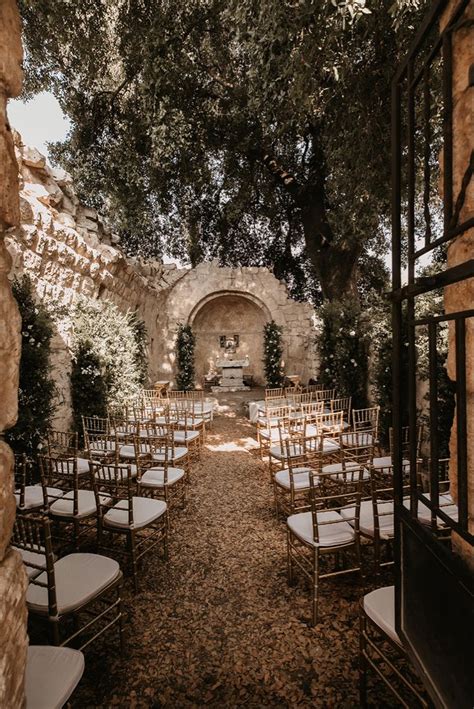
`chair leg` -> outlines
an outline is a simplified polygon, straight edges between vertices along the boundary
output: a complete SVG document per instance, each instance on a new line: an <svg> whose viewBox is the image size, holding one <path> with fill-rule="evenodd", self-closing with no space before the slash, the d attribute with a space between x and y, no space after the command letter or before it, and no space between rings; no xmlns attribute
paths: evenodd
<svg viewBox="0 0 474 709"><path fill-rule="evenodd" d="M169 512L167 508L165 515L164 530L163 544L164 558L167 562L169 559L169 537L168 533L170 528L169 516Z"/></svg>
<svg viewBox="0 0 474 709"><path fill-rule="evenodd" d="M59 620L52 619L50 622L51 634L52 644L55 646L60 646L60 635Z"/></svg>
<svg viewBox="0 0 474 709"><path fill-rule="evenodd" d="M125 648L124 645L124 633L123 614L122 601L120 593L120 586L117 590L119 621L118 627L119 633L120 653L123 657Z"/></svg>
<svg viewBox="0 0 474 709"><path fill-rule="evenodd" d="M294 583L294 574L292 554L291 537L290 538L291 532L287 527L287 572L288 584L291 585Z"/></svg>
<svg viewBox="0 0 474 709"><path fill-rule="evenodd" d="M367 705L367 664L365 660L365 653L366 649L365 644L365 640L366 626L365 617L361 609L360 611L359 620L359 702L361 709L365 709Z"/></svg>
<svg viewBox="0 0 474 709"><path fill-rule="evenodd" d="M127 539L129 548L129 552L133 579L135 591L138 592L139 588L138 587L137 560L136 559L135 536L134 531L127 532Z"/></svg>
<svg viewBox="0 0 474 709"><path fill-rule="evenodd" d="M317 624L318 620L318 591L319 569L319 551L316 549L314 549L313 554L313 578L312 601L312 620L311 624L313 628Z"/></svg>

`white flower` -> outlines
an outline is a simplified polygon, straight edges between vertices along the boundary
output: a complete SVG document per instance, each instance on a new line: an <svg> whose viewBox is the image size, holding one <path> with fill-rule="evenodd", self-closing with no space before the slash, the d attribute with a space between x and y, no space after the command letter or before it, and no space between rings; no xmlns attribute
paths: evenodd
<svg viewBox="0 0 474 709"><path fill-rule="evenodd" d="M349 336L355 336L356 334L357 333L353 330L351 330L349 334L351 335Z"/></svg>

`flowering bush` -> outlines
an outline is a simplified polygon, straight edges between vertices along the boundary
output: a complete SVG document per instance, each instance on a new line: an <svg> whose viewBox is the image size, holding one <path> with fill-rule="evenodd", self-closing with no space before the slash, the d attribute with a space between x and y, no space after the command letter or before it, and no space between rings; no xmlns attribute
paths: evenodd
<svg viewBox="0 0 474 709"><path fill-rule="evenodd" d="M146 353L142 342L137 335L137 320L135 314L121 312L113 303L82 298L75 303L73 314L74 344L73 355L76 361L80 352L84 358L86 350L95 356L91 359L89 355L90 367L94 368L93 377L99 376L95 372L98 366L105 385L108 406L120 406L137 396L144 378ZM89 411L89 415L97 412ZM88 367L83 367L84 373Z"/></svg>
<svg viewBox="0 0 474 709"><path fill-rule="evenodd" d="M278 387L282 386L284 378L282 368L282 356L283 352L282 343L282 328L272 320L264 325L264 365L267 387Z"/></svg>
<svg viewBox="0 0 474 709"><path fill-rule="evenodd" d="M107 385L101 361L93 349L91 342L85 341L78 344L74 357L70 378L72 403L75 428L80 434L82 443L82 416L94 416L105 417L107 413Z"/></svg>
<svg viewBox="0 0 474 709"><path fill-rule="evenodd" d="M194 387L194 375L195 377L194 364L195 338L191 326L181 324L179 327L176 342L177 377L176 382L178 390L192 390Z"/></svg>
<svg viewBox="0 0 474 709"><path fill-rule="evenodd" d="M17 301L22 319L22 336L18 401L18 419L14 427L7 432L6 436L15 453L24 453L33 460L40 450L53 416L55 408L54 401L55 387L50 375L51 340L53 335L53 325L50 315L43 305L35 302L30 278L26 275L20 280L14 280L12 287L13 293Z"/></svg>
<svg viewBox="0 0 474 709"><path fill-rule="evenodd" d="M321 307L320 312L323 324L319 340L320 374L320 381L328 388L335 388L337 396L352 396L352 405L355 409L367 406L368 354L368 347L370 331L370 320L361 313L358 304L346 298L346 300L326 303Z"/></svg>

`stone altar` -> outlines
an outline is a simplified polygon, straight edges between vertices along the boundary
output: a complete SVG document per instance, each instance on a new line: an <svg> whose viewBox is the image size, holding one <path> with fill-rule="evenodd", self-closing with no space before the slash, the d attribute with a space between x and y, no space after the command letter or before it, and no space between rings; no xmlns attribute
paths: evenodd
<svg viewBox="0 0 474 709"><path fill-rule="evenodd" d="M221 359L216 362L217 367L222 368L222 378L219 387L213 387L213 390L218 391L236 391L245 390L246 388L243 382L243 368L248 367L249 363L248 356L247 358L238 360L236 359Z"/></svg>

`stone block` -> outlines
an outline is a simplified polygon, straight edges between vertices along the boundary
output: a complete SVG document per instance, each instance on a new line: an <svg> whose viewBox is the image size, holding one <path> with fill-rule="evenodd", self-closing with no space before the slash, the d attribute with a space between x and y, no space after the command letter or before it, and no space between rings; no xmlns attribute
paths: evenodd
<svg viewBox="0 0 474 709"><path fill-rule="evenodd" d="M27 612L25 600L27 581L23 563L19 553L10 549L0 565L0 617L1 639L0 666L0 707L19 709L24 706L24 668L26 664L26 655L28 644L27 627Z"/></svg>

